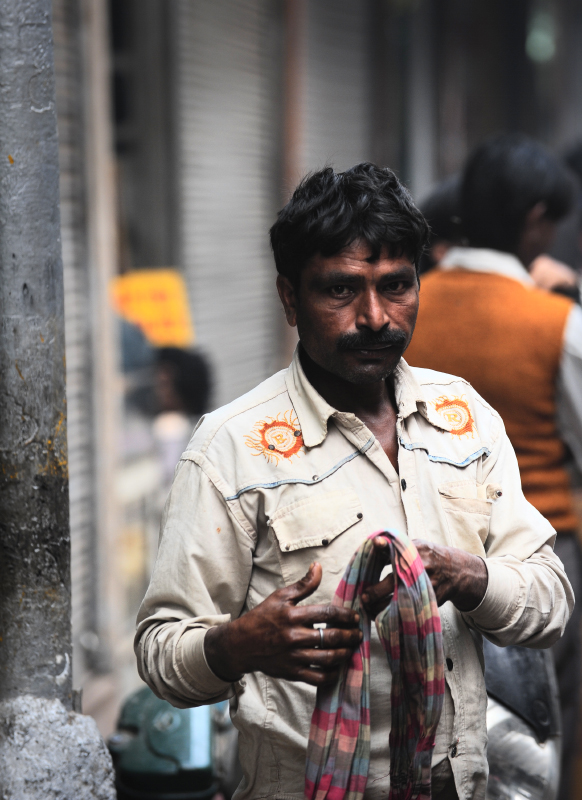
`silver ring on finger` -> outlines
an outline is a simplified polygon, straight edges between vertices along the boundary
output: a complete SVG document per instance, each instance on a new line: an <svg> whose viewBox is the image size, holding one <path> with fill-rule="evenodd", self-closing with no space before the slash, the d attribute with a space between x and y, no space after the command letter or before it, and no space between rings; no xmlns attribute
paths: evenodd
<svg viewBox="0 0 582 800"><path fill-rule="evenodd" d="M323 649L324 647L324 630L323 628L319 628L320 642L318 649Z"/></svg>

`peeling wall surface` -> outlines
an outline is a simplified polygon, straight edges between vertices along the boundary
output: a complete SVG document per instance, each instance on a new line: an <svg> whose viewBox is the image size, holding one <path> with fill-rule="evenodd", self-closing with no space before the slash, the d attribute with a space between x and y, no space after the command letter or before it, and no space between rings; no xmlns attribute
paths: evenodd
<svg viewBox="0 0 582 800"><path fill-rule="evenodd" d="M71 705L70 592L63 299L58 184L58 165L50 6L46 0L0 0L0 638L0 700L23 694L60 698L68 709Z"/></svg>
<svg viewBox="0 0 582 800"><path fill-rule="evenodd" d="M3 800L81 800L91 798L114 800L112 762L93 720L72 711L71 666L70 551L66 427L63 286L59 208L59 176L50 0L0 0L0 795Z"/></svg>

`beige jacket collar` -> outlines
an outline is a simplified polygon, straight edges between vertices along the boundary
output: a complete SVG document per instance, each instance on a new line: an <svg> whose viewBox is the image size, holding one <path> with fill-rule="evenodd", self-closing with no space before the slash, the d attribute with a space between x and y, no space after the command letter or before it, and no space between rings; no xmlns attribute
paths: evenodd
<svg viewBox="0 0 582 800"><path fill-rule="evenodd" d="M298 346L285 378L288 392L300 425L304 444L308 448L314 447L322 443L327 435L329 417L340 418L344 421L357 421L356 417L353 413L340 412L329 404L316 390L307 378L301 364ZM437 428L448 431L452 429L433 409L424 396L422 389L413 372L405 360L401 359L394 372L395 397L398 408L398 414L401 419L405 419L413 413L420 412L425 419Z"/></svg>
<svg viewBox="0 0 582 800"><path fill-rule="evenodd" d="M460 268L472 271L498 274L518 281L526 285L533 286L534 282L527 270L519 260L512 254L484 248L452 247L447 253L439 265L439 269L448 270Z"/></svg>

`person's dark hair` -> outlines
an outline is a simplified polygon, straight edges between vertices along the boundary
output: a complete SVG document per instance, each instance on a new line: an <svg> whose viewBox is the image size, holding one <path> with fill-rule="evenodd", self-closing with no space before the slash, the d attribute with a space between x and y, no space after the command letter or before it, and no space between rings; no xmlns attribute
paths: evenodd
<svg viewBox="0 0 582 800"><path fill-rule="evenodd" d="M277 271L298 287L300 273L310 258L318 254L328 258L360 239L370 246L374 260L379 257L382 247L386 246L391 257L407 256L417 267L427 239L428 227L407 190L390 169L365 162L338 174L330 167L307 175L295 190L291 199L279 213L278 218L270 230L270 237Z"/></svg>
<svg viewBox="0 0 582 800"><path fill-rule="evenodd" d="M420 271L421 275L436 265L429 250L436 242L447 242L451 244L459 244L462 240L462 235L459 205L460 183L460 176L456 174L439 182L430 194L418 205L430 228L428 248L421 258Z"/></svg>
<svg viewBox="0 0 582 800"><path fill-rule="evenodd" d="M183 403L185 411L189 414L195 416L202 414L207 410L211 391L211 372L206 358L198 352L192 352L172 347L165 347L158 350L156 354L156 361L158 365L169 366L171 370L175 389Z"/></svg>
<svg viewBox="0 0 582 800"><path fill-rule="evenodd" d="M470 246L488 248L515 253L528 212L541 201L546 205L546 218L557 222L569 212L573 201L572 181L563 165L539 143L519 134L505 134L494 138L476 148L467 161L463 174L461 188L461 213L463 230Z"/></svg>

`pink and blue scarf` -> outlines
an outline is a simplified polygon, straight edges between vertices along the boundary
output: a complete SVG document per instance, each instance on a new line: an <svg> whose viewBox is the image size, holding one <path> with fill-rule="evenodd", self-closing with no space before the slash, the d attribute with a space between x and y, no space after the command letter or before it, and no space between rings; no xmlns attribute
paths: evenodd
<svg viewBox="0 0 582 800"><path fill-rule="evenodd" d="M416 548L405 535L386 530L372 534L354 554L336 591L332 604L356 610L359 614L363 640L349 662L343 669L335 686L319 688L312 720L307 753L305 800L361 800L365 794L370 758L370 642L371 622L361 602L361 596L368 587L378 582L385 560L376 555L372 540L377 536L387 537L395 582L394 594L387 608L376 617L376 627L392 673L390 751L390 800L431 800L431 758L444 698L444 676L441 622L434 591Z"/></svg>

